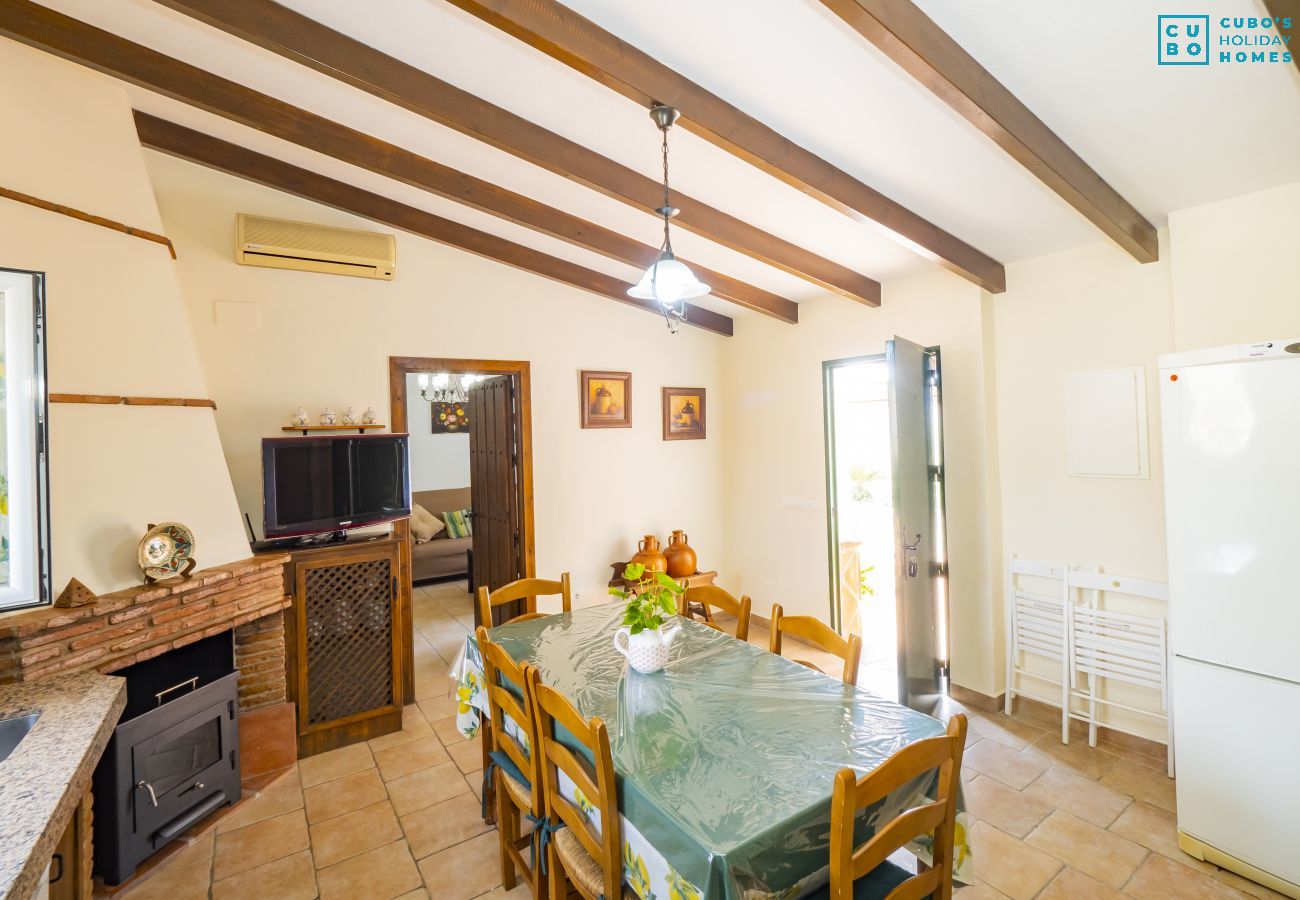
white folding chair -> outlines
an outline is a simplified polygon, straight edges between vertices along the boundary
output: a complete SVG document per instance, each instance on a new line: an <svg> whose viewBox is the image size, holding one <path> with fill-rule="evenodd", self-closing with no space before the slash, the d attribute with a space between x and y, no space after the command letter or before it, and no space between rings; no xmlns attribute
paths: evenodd
<svg viewBox="0 0 1300 900"><path fill-rule="evenodd" d="M1069 703L1068 605L1068 591L1065 578L1066 565L1060 563L1038 562L1020 559L1012 555L1008 564L1008 593L1006 607L1007 647L1007 666L1005 710L1008 715L1012 714L1014 696L1022 696L1062 708L1062 740L1068 742L1069 719L1066 713ZM1053 700L1017 687L1017 676L1047 683L1059 688L1059 695ZM1049 660L1056 665L1059 680L1027 667L1031 655ZM1047 590L1031 590L1026 583L1033 578L1035 585L1047 583Z"/></svg>
<svg viewBox="0 0 1300 900"><path fill-rule="evenodd" d="M1069 690L1065 706L1069 717L1086 722L1089 728L1088 743L1096 747L1099 707L1104 706L1152 717L1167 723L1167 767L1170 778L1175 773L1166 621L1164 617L1115 612L1102 608L1106 595L1123 595L1168 603L1168 584L1127 577L1071 569L1066 572L1066 589L1084 591L1084 603L1070 603L1068 645L1071 649L1069 667ZM1159 693L1159 712L1103 697L1104 685L1109 680L1152 689ZM1083 700L1087 711L1074 711L1071 697ZM1068 743L1068 717L1063 740Z"/></svg>

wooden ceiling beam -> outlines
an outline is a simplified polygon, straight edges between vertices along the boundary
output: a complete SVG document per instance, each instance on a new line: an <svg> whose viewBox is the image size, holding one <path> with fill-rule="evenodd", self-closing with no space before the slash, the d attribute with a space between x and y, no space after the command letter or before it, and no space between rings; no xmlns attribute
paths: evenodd
<svg viewBox="0 0 1300 900"><path fill-rule="evenodd" d="M1138 261L1145 263L1158 259L1157 229L1012 93L910 0L821 0L826 7L989 138Z"/></svg>
<svg viewBox="0 0 1300 900"><path fill-rule="evenodd" d="M140 141L145 146L213 169L488 258L661 316L657 304L628 297L626 282L422 210L415 208L137 110L134 114ZM727 337L733 334L733 322L729 317L692 305L688 310L687 323Z"/></svg>
<svg viewBox="0 0 1300 900"><path fill-rule="evenodd" d="M662 205L661 183L426 72L271 0L156 0L163 5L488 144L643 211L652 211ZM680 211L673 224L830 290L875 305L880 299L879 283L675 190L673 201ZM782 314L795 313L792 303Z"/></svg>
<svg viewBox="0 0 1300 900"><path fill-rule="evenodd" d="M874 222L901 244L990 291L1005 291L1005 271L1000 263L787 138L555 0L447 0L454 5L643 105L661 101L680 110L684 127L790 185L856 220Z"/></svg>
<svg viewBox="0 0 1300 900"><path fill-rule="evenodd" d="M26 0L6 0L0 4L0 34L328 156L424 190L644 270L650 265L659 249L633 239L284 102ZM788 322L797 321L797 304L691 262L698 275L720 296Z"/></svg>
<svg viewBox="0 0 1300 900"><path fill-rule="evenodd" d="M1300 0L1264 0L1264 5L1270 17L1274 19L1274 29L1281 37L1290 40L1285 50L1291 54L1291 60L1300 72L1300 43L1295 40L1295 36L1300 36Z"/></svg>

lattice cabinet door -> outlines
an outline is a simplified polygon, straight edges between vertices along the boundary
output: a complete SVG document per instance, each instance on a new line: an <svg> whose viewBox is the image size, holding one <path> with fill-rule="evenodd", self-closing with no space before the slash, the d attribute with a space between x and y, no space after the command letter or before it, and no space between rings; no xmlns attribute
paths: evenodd
<svg viewBox="0 0 1300 900"><path fill-rule="evenodd" d="M354 546L294 553L294 661L301 755L307 755L375 736L376 718L387 718L379 733L388 733L394 712L400 729L400 673L397 542L380 540Z"/></svg>

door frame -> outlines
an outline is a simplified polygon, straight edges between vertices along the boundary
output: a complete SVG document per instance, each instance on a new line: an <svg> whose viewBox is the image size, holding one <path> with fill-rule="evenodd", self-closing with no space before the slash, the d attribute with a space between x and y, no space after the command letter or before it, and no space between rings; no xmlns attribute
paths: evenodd
<svg viewBox="0 0 1300 900"><path fill-rule="evenodd" d="M832 628L841 634L839 576L839 541L835 441L835 423L833 398L833 371L838 368L870 362L886 362L886 353L869 354L823 361L822 365L825 465L827 508L828 564L830 583L830 610L829 621Z"/></svg>
<svg viewBox="0 0 1300 900"><path fill-rule="evenodd" d="M932 578L942 582L942 598L936 597L942 625L942 676L946 686L950 682L951 660L951 603L947 503L946 466L944 451L942 356L940 345L923 346L928 357L933 361L931 391L927 391L927 418L934 417L927 424L927 463L933 483L937 480L938 492L936 512L944 527L936 534L942 534L942 560ZM824 431L826 482L830 624L837 632L841 632L840 614L837 492L832 373L836 368L870 362L887 362L888 353L884 352L822 361ZM899 634L899 654L903 651ZM937 432L928 426L937 424ZM936 438L938 443L931 444L930 440Z"/></svg>
<svg viewBox="0 0 1300 900"><path fill-rule="evenodd" d="M527 360L499 360L434 357L389 356L390 429L394 432L409 432L409 403L406 375L427 372L472 373L510 376L514 379L519 402L516 418L520 439L520 472L522 497L521 532L526 577L536 577L531 423L532 419L530 364ZM403 588L407 595L403 615L404 692L408 703L414 702L413 633L408 590ZM409 586L411 577L411 536L409 518L395 522L394 531L400 542L399 575L402 586Z"/></svg>

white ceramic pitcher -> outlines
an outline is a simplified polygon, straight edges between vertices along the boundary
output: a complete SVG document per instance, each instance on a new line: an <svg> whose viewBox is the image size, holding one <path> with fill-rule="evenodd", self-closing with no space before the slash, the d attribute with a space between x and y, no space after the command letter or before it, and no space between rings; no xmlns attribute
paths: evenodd
<svg viewBox="0 0 1300 900"><path fill-rule="evenodd" d="M668 649L681 630L681 625L673 624L652 630L645 630L633 635L628 627L621 627L613 633L613 642L616 650L627 658L631 667L640 673L649 674L663 670L668 660Z"/></svg>

